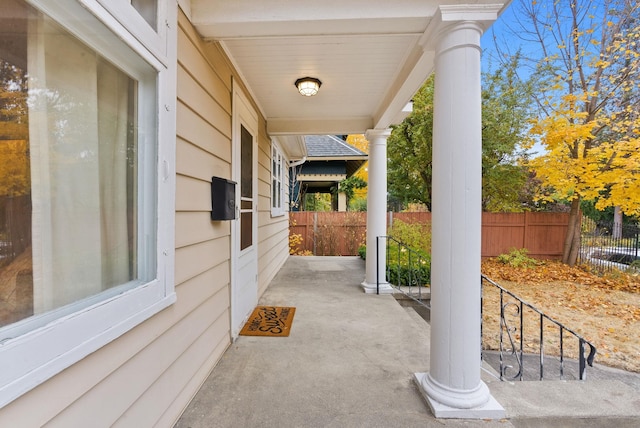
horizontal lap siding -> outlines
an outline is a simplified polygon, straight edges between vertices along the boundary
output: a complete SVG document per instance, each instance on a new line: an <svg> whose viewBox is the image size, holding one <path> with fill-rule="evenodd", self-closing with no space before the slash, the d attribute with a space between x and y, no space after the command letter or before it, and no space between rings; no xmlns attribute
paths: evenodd
<svg viewBox="0 0 640 428"><path fill-rule="evenodd" d="M258 201L258 289L259 297L263 294L269 284L283 264L289 254L288 245L288 215L271 217L271 142L266 136L266 122L261 118L259 124L258 153L258 190L259 194Z"/></svg>
<svg viewBox="0 0 640 428"><path fill-rule="evenodd" d="M176 228L175 275L177 303L165 311L169 316L167 329L124 362L117 370L74 403L74 407L95 408L106 397L111 397L104 409L84 419L72 407L58 417L62 426L90 426L92 421L99 420L107 425L134 426L151 426L162 420L169 424L174 422L229 344L230 280L230 227L228 222L210 222L210 181L212 175L231 178L231 122L230 87L226 84L230 79L220 78L207 59L202 42L182 16L178 41L178 96L176 162ZM157 322L155 316L148 324Z"/></svg>
<svg viewBox="0 0 640 428"><path fill-rule="evenodd" d="M175 421L229 344L230 229L228 222L216 223L209 220L211 206L210 181L212 175L231 177L231 93L229 67L213 70L208 58L214 51L204 46L183 15L180 19L179 42L176 169L176 259L175 273L177 302L170 307L15 401L6 407L0 416L0 426L13 426L8 421L20 421L20 426L119 426L152 426L158 423L168 427Z"/></svg>
<svg viewBox="0 0 640 428"><path fill-rule="evenodd" d="M231 178L231 91L229 69L215 70L204 44L185 17L180 14L178 38L178 99L176 165L176 260L175 275L177 298L193 300L193 310L181 317L173 328L174 337L159 337L154 351L142 356L134 363L140 371L149 372L150 359L159 353L168 355L166 364L153 366L147 378L153 381L117 422L123 426L147 426L163 421L165 425L173 424L230 343L230 222L210 222L211 205L210 184L212 176Z"/></svg>
<svg viewBox="0 0 640 428"><path fill-rule="evenodd" d="M171 426L230 344L230 222L210 222L210 180L213 175L231 178L231 102L232 68L218 45L203 42L182 13L179 17L178 44L178 81L176 155L176 182L175 273L176 303L4 407L0 413L0 426ZM266 124L261 117L259 143L260 212L258 216L259 288L261 294L288 255L288 216L270 217L269 208L270 180L270 142L265 133Z"/></svg>

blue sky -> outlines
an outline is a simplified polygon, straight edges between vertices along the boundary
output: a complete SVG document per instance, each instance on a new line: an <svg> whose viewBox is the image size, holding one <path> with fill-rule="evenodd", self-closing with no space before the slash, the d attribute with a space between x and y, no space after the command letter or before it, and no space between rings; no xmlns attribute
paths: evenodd
<svg viewBox="0 0 640 428"><path fill-rule="evenodd" d="M482 63L483 71L489 71L488 68L490 64L495 68L496 60L490 58L496 55L494 37L501 41L508 36L508 27L513 26L516 22L515 15L519 6L519 3L523 0L513 0L511 4L498 19L483 35L481 41L481 46L483 50ZM521 43L519 40L517 44Z"/></svg>

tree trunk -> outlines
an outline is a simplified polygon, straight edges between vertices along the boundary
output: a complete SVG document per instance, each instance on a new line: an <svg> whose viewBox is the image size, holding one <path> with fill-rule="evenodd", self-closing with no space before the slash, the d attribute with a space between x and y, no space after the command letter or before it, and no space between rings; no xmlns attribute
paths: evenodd
<svg viewBox="0 0 640 428"><path fill-rule="evenodd" d="M581 221L580 198L577 198L572 201L569 216L569 221L566 238L564 244L563 257L562 261L570 266L574 266L576 264L581 242Z"/></svg>
<svg viewBox="0 0 640 428"><path fill-rule="evenodd" d="M615 206L614 209L613 233L613 238L616 239L621 239L622 237L622 230L623 216L621 208L619 206Z"/></svg>

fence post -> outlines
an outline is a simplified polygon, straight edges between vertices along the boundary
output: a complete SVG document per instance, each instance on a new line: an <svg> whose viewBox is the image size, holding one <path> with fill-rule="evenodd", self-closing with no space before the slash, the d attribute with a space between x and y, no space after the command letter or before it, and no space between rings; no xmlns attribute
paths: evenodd
<svg viewBox="0 0 640 428"><path fill-rule="evenodd" d="M523 244L521 248L525 248L528 249L529 227L529 217L530 213L526 211L524 213L523 240Z"/></svg>
<svg viewBox="0 0 640 428"><path fill-rule="evenodd" d="M318 220L317 216L317 212L313 212L313 237L314 235L313 244L313 255L316 256L317 254L317 220Z"/></svg>

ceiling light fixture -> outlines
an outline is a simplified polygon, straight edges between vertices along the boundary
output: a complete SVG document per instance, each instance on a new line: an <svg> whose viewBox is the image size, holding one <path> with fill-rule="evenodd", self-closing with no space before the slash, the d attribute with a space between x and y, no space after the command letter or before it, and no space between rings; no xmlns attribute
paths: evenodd
<svg viewBox="0 0 640 428"><path fill-rule="evenodd" d="M320 87L322 83L319 79L311 77L303 77L295 81L295 85L301 95L306 96L312 96L317 94Z"/></svg>

